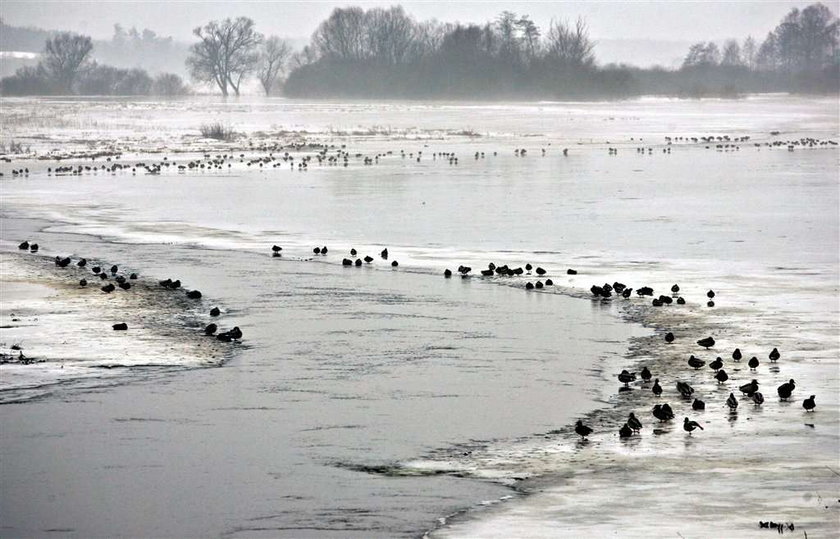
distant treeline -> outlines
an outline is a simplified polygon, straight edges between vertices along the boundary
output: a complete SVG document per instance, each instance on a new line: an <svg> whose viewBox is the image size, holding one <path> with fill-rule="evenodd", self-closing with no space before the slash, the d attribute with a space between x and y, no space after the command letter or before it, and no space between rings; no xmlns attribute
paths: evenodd
<svg viewBox="0 0 840 539"><path fill-rule="evenodd" d="M837 17L823 4L814 4L802 10L793 9L758 47L751 37L742 43L727 40L722 52L715 43L700 43L692 46L679 70L648 69L611 65L600 67L596 64L595 46L582 19L573 24L555 20L544 34L529 18L505 10L496 20L483 25L416 21L399 7L363 9L358 7L338 8L316 30L309 45L292 57L292 66L283 91L289 96L412 97L491 98L506 97L609 97L648 94L663 94L688 96L725 95L764 91L835 92L840 88Z"/></svg>
<svg viewBox="0 0 840 539"><path fill-rule="evenodd" d="M155 95L169 96L184 95L190 91L178 74L162 73L153 78L144 69L134 68L130 69L98 64L91 59L93 44L91 38L67 32L55 34L46 40L40 62L35 66L25 66L17 69L14 75L0 80L0 94L9 96L22 95L95 95L118 96Z"/></svg>
<svg viewBox="0 0 840 539"><path fill-rule="evenodd" d="M185 63L188 53L188 44L176 41L171 37L161 37L149 29L125 28L115 23L113 35L109 40L93 40L92 58L100 63L122 68L141 68L153 74L169 72L181 75L186 75ZM9 51L39 53L43 50L45 42L60 33L36 28L15 27L7 24L0 17L0 51ZM0 75L5 76L14 72L6 66L0 66ZM32 66L36 62L28 61Z"/></svg>

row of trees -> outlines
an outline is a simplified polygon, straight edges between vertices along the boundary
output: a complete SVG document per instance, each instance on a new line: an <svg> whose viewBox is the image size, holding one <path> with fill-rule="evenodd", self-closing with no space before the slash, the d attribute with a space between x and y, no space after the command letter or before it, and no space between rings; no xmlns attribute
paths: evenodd
<svg viewBox="0 0 840 539"><path fill-rule="evenodd" d="M246 16L233 19L226 19L222 21L212 21L202 27L195 28L193 33L200 41L191 46L187 66L194 80L212 84L218 87L223 96L227 96L231 89L238 97L243 82L249 75L255 74L263 88L265 95L269 95L285 70L287 61L293 51L288 43L275 36L267 38L255 30L255 22Z"/></svg>
<svg viewBox="0 0 840 539"><path fill-rule="evenodd" d="M0 91L5 95L68 95L72 94L89 95L162 95L166 96L185 95L189 90L178 75L163 73L153 79L144 69L126 69L97 64L91 57L94 46L90 37L66 32L62 32L47 40L39 64L18 69L14 75L0 80Z"/></svg>
<svg viewBox="0 0 840 539"><path fill-rule="evenodd" d="M702 42L691 45L680 72L687 77L703 78L706 85L711 81L752 89L798 91L836 91L840 85L840 55L838 51L838 35L840 31L840 22L824 4L813 4L802 10L793 8L759 46L752 37L748 37L741 43L733 39L727 40L721 50L714 42Z"/></svg>
<svg viewBox="0 0 840 539"><path fill-rule="evenodd" d="M837 66L838 58L838 20L824 4L814 4L801 10L794 8L773 31L769 32L763 43L758 48L756 42L751 36L746 38L741 46L735 39L726 40L721 51L714 42L701 42L691 46L683 63L683 67L708 66L741 67L749 70L770 71L780 71L790 73L800 73L817 72Z"/></svg>
<svg viewBox="0 0 840 539"><path fill-rule="evenodd" d="M493 21L482 24L441 23L435 20L418 22L398 7L364 9L358 7L338 8L315 31L310 44L292 58L292 69L285 87L288 95L315 95L396 96L411 97L434 96L478 97L501 96L534 96L558 93L570 95L595 93L613 95L621 92L623 74L616 71L600 71L595 67L594 42L590 39L584 22L553 21L545 33L528 17L505 10Z"/></svg>
<svg viewBox="0 0 840 539"><path fill-rule="evenodd" d="M368 9L353 7L336 9L315 31L309 45L291 57L292 69L284 90L290 95L338 95L406 97L461 96L606 96L662 93L690 95L733 94L750 91L836 91L840 86L837 18L825 5L815 4L802 10L792 9L759 47L751 36L741 43L729 39L721 49L712 41L692 45L680 70L642 69L624 66L597 67L594 53L595 43L589 38L585 22L553 21L545 33L528 17L504 10L495 20L482 25L441 23L434 21L417 22L399 7Z"/></svg>

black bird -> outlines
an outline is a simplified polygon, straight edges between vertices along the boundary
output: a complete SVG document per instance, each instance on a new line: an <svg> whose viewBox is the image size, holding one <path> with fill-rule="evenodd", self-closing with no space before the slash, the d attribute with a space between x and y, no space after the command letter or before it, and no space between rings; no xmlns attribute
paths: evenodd
<svg viewBox="0 0 840 539"><path fill-rule="evenodd" d="M39 248L39 246L37 243L33 243L31 244L30 245L30 251L31 253L35 253L38 252Z"/></svg>
<svg viewBox="0 0 840 539"><path fill-rule="evenodd" d="M398 261L395 260L391 262L391 266L394 267L398 267Z"/></svg>
<svg viewBox="0 0 840 539"><path fill-rule="evenodd" d="M357 267L361 267L362 265L362 260L357 258L355 261L355 266Z"/></svg>
<svg viewBox="0 0 840 539"><path fill-rule="evenodd" d="M171 282L170 287L171 288L173 289L177 289L181 287L181 283L179 279L175 279L177 280Z"/></svg>
<svg viewBox="0 0 840 539"><path fill-rule="evenodd" d="M626 285L617 281L612 284L613 288L616 292L617 293L621 293L626 289Z"/></svg>
<svg viewBox="0 0 840 539"><path fill-rule="evenodd" d="M119 324L115 324L112 326L113 330L120 331L124 331L128 329L128 327L126 323L117 323Z"/></svg>
<svg viewBox="0 0 840 539"><path fill-rule="evenodd" d="M652 296L653 294L653 289L649 287L645 286L645 287L640 288L636 291L638 296Z"/></svg>
<svg viewBox="0 0 840 539"><path fill-rule="evenodd" d="M541 281L536 281L535 286L536 289L541 289L545 287Z"/></svg>
<svg viewBox="0 0 840 539"><path fill-rule="evenodd" d="M87 286L87 284L88 284L86 279L82 278L79 282L79 285L83 287Z"/></svg>
<svg viewBox="0 0 840 539"><path fill-rule="evenodd" d="M62 268L66 267L71 263L71 259L68 257L64 258L56 257L56 262L55 262L57 266Z"/></svg>
<svg viewBox="0 0 840 539"><path fill-rule="evenodd" d="M635 416L633 412L631 412L626 423L633 431L638 432L643 426L639 419Z"/></svg>
<svg viewBox="0 0 840 539"><path fill-rule="evenodd" d="M706 295L709 299L713 299L715 297L715 293L713 290L709 290Z"/></svg>
<svg viewBox="0 0 840 539"><path fill-rule="evenodd" d="M673 414L670 410L670 407L666 408L667 404L663 405L657 404L652 408L652 415L661 422L666 421L673 419Z"/></svg>
<svg viewBox="0 0 840 539"><path fill-rule="evenodd" d="M698 411L705 410L705 402L697 398L695 398L692 404L692 409L696 411Z"/></svg>
<svg viewBox="0 0 840 539"><path fill-rule="evenodd" d="M657 377L654 381L654 385L652 387L652 391L656 397L659 397L662 393L663 392L662 388L659 383L659 379Z"/></svg>
<svg viewBox="0 0 840 539"><path fill-rule="evenodd" d="M213 307L210 311L210 313L209 313L211 317L216 317L220 315L220 309L217 307Z"/></svg>
<svg viewBox="0 0 840 539"><path fill-rule="evenodd" d="M23 241L23 242L19 244L18 248L21 250L28 250L30 247L30 245L28 241Z"/></svg>
<svg viewBox="0 0 840 539"><path fill-rule="evenodd" d="M114 291L115 290L115 286L111 283L101 287L101 290L106 293L110 293Z"/></svg>
<svg viewBox="0 0 840 539"><path fill-rule="evenodd" d="M127 282L122 282L118 284L119 287L124 290L128 290L131 288L131 284Z"/></svg>
<svg viewBox="0 0 840 539"><path fill-rule="evenodd" d="M725 370L721 369L715 373L715 377L717 380L719 384L727 381L729 377Z"/></svg>
<svg viewBox="0 0 840 539"><path fill-rule="evenodd" d="M525 286L526 290L532 290L534 287L533 283L529 282L527 282Z"/></svg>
<svg viewBox="0 0 840 539"><path fill-rule="evenodd" d="M698 422L689 420L689 418L685 417L683 426L684 430L690 434L696 429L704 430L702 426Z"/></svg>
<svg viewBox="0 0 840 539"><path fill-rule="evenodd" d="M804 409L808 412L814 411L816 405L815 402L815 395L811 395L810 397L804 400L802 405Z"/></svg>
<svg viewBox="0 0 840 539"><path fill-rule="evenodd" d="M578 420L575 427L575 432L579 435L584 439L593 432L593 429L583 424L581 420Z"/></svg>
<svg viewBox="0 0 840 539"><path fill-rule="evenodd" d="M626 370L622 370L618 377L620 382L624 383L625 387L629 387L629 383L636 380L635 372L631 373Z"/></svg>
<svg viewBox="0 0 840 539"><path fill-rule="evenodd" d="M321 253L322 255L326 255L328 252L328 250L326 246L323 246L321 249Z"/></svg>
<svg viewBox="0 0 840 539"><path fill-rule="evenodd" d="M742 354L739 348L737 348L733 351L732 355L732 359L735 361L740 361L742 358Z"/></svg>
<svg viewBox="0 0 840 539"><path fill-rule="evenodd" d="M241 339L243 334L242 333L241 329L237 326L236 326L231 330L229 331L230 335L233 339Z"/></svg>
<svg viewBox="0 0 840 539"><path fill-rule="evenodd" d="M533 267L530 263L526 263L525 268L526 271L529 272L533 269Z"/></svg>
<svg viewBox="0 0 840 539"><path fill-rule="evenodd" d="M353 261L347 258L344 258L342 261L342 265L345 266L351 266L353 265Z"/></svg>
<svg viewBox="0 0 840 539"><path fill-rule="evenodd" d="M232 341L232 337L231 337L229 332L224 332L217 335L216 336L217 340L224 342L230 342Z"/></svg>
<svg viewBox="0 0 840 539"><path fill-rule="evenodd" d="M771 362L775 362L780 358L780 354L776 347L774 348L768 356Z"/></svg>
<svg viewBox="0 0 840 539"><path fill-rule="evenodd" d="M85 258L81 258L77 263L77 266L80 267L85 267L87 263L86 259Z"/></svg>
<svg viewBox="0 0 840 539"><path fill-rule="evenodd" d="M365 256L364 259L364 260L366 263L370 263L374 260L373 258L369 256Z"/></svg>
<svg viewBox="0 0 840 539"><path fill-rule="evenodd" d="M217 329L217 325L214 323L212 323L207 325L204 329L204 334L208 336L211 336L216 333Z"/></svg>
<svg viewBox="0 0 840 539"><path fill-rule="evenodd" d="M491 276L494 274L494 270L490 269L486 269L488 270L482 270L481 272L482 276Z"/></svg>
<svg viewBox="0 0 840 539"><path fill-rule="evenodd" d="M751 397L757 392L759 388L759 384L755 378L751 382L740 386L739 389L740 391L749 397Z"/></svg>
<svg viewBox="0 0 840 539"><path fill-rule="evenodd" d="M722 358L718 356L715 360L710 363L709 362L709 367L717 371L721 369L723 365Z"/></svg>
<svg viewBox="0 0 840 539"><path fill-rule="evenodd" d="M783 400L787 400L791 397L792 392L795 388L795 383L793 379L790 379L789 382L784 383L777 388L778 396Z"/></svg>
<svg viewBox="0 0 840 539"><path fill-rule="evenodd" d="M628 424L624 424L619 431L619 434L620 438L629 438L633 435L633 431L629 425Z"/></svg>
<svg viewBox="0 0 840 539"><path fill-rule="evenodd" d="M540 276L544 275L548 272L542 268L541 267L537 267L535 270L536 274Z"/></svg>
<svg viewBox="0 0 840 539"><path fill-rule="evenodd" d="M673 333L672 332L668 332L665 336L665 339L666 343L671 344L675 339L675 337Z"/></svg>
<svg viewBox="0 0 840 539"><path fill-rule="evenodd" d="M123 276L118 276L120 275L116 276L115 281L118 283L124 283L126 282L126 278Z"/></svg>
<svg viewBox="0 0 840 539"><path fill-rule="evenodd" d="M680 381L676 382L676 387L678 391L683 397L688 398L693 394L694 390L688 383Z"/></svg>
<svg viewBox="0 0 840 539"><path fill-rule="evenodd" d="M97 274L99 274L101 270L102 269L98 266L91 267L92 273Z"/></svg>
<svg viewBox="0 0 840 539"><path fill-rule="evenodd" d="M759 360L754 355L748 362L748 366L749 366L751 370L755 370L759 365Z"/></svg>
<svg viewBox="0 0 840 539"><path fill-rule="evenodd" d="M696 370L697 370L704 366L706 362L694 356L695 355L691 355L688 360L688 364Z"/></svg>
<svg viewBox="0 0 840 539"><path fill-rule="evenodd" d="M110 269L111 272L114 276L118 271L118 267L117 265L113 265Z"/></svg>
<svg viewBox="0 0 840 539"><path fill-rule="evenodd" d="M383 259L387 260L388 258L388 249L386 248L381 251L380 255Z"/></svg>
<svg viewBox="0 0 840 539"><path fill-rule="evenodd" d="M187 297L191 299L200 299L202 296L201 292L197 290L192 290L187 293Z"/></svg>
<svg viewBox="0 0 840 539"><path fill-rule="evenodd" d="M101 272L99 275L100 279L103 280L107 280L108 278L107 274L105 272Z"/></svg>
<svg viewBox="0 0 840 539"><path fill-rule="evenodd" d="M447 278L449 278L453 275L452 274L451 270L447 268L444 272L444 276Z"/></svg>
<svg viewBox="0 0 840 539"><path fill-rule="evenodd" d="M674 294L678 294L680 287L676 284L674 284L671 288L672 293Z"/></svg>
<svg viewBox="0 0 840 539"><path fill-rule="evenodd" d="M572 269L567 269L567 272L565 272L569 275L577 275L578 272L576 270Z"/></svg>
<svg viewBox="0 0 840 539"><path fill-rule="evenodd" d="M621 293L623 298L625 298L625 299L630 297L633 289L631 288L625 288Z"/></svg>
<svg viewBox="0 0 840 539"><path fill-rule="evenodd" d="M686 303L684 298L682 297L678 297L676 301L678 305L683 305Z"/></svg>
<svg viewBox="0 0 840 539"><path fill-rule="evenodd" d="M711 301L711 300L707 302L707 307L714 307L715 305L714 301Z"/></svg>
<svg viewBox="0 0 840 539"><path fill-rule="evenodd" d="M754 403L756 406L760 406L764 401L764 397L762 393L757 391L752 395L752 399Z"/></svg>
<svg viewBox="0 0 840 539"><path fill-rule="evenodd" d="M357 252L355 248L351 248L350 253L351 256L356 256L357 254Z"/></svg>
<svg viewBox="0 0 840 539"><path fill-rule="evenodd" d="M711 337L706 337L708 338L701 339L697 341L697 344L707 349L714 346L715 344L715 340Z"/></svg>
<svg viewBox="0 0 840 539"><path fill-rule="evenodd" d="M281 250L282 252L282 247L278 246L279 245L274 245L272 247L272 251L275 253L279 253Z"/></svg>
<svg viewBox="0 0 840 539"><path fill-rule="evenodd" d="M313 253L317 255L320 254L321 254L321 249L318 247L317 247L313 249Z"/></svg>
<svg viewBox="0 0 840 539"><path fill-rule="evenodd" d="M738 402L734 395L734 393L730 393L730 395L727 399L726 404L730 409L734 411L738 406Z"/></svg>
<svg viewBox="0 0 840 539"><path fill-rule="evenodd" d="M640 375L644 382L649 382L652 377L652 375L650 371L647 366L644 366L642 370L641 371Z"/></svg>
<svg viewBox="0 0 840 539"><path fill-rule="evenodd" d="M553 283L552 279L546 279L545 284L547 286L552 286L553 284Z"/></svg>
<svg viewBox="0 0 840 539"><path fill-rule="evenodd" d="M129 277L129 279L134 280L138 279L138 277L137 273L131 273Z"/></svg>

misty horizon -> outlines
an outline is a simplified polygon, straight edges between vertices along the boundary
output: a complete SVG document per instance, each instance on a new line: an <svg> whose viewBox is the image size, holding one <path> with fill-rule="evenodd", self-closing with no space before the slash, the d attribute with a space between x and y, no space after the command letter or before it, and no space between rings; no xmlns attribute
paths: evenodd
<svg viewBox="0 0 840 539"><path fill-rule="evenodd" d="M529 16L540 28L547 28L553 20L584 19L595 44L599 64L623 63L640 67L661 66L667 68L678 67L691 43L699 40L721 42L729 38L742 39L750 35L760 40L789 9L805 7L809 2L793 1L708 3L704 2L683 2L676 4L657 2L573 2L551 3L519 2L462 3L454 6L442 3L410 2L318 2L305 4L277 2L203 2L199 15L193 2L166 3L166 18L160 18L161 2L146 2L139 4L46 1L24 2L13 0L0 5L0 17L6 25L37 28L49 31L72 31L91 36L94 40L107 40L113 37L116 24L126 29L151 30L161 37L188 45L196 41L191 31L208 19L247 16L256 20L264 33L278 35L299 49L306 45L319 24L335 8L353 4L364 8L400 5L416 20L436 19L445 23L482 24L496 18L501 11L508 10Z"/></svg>

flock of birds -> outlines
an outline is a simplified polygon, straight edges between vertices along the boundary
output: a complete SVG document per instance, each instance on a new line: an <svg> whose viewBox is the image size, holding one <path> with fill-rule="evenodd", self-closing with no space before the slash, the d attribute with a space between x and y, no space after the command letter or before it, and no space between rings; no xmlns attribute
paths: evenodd
<svg viewBox="0 0 840 539"><path fill-rule="evenodd" d="M764 405L765 399L757 379L738 386L742 398L749 399L756 407ZM691 408L695 411L705 410L707 404L695 395L695 389L686 382L678 380L675 385L677 391L683 399L692 401ZM643 387L649 387L655 398L659 399L663 392L659 377L655 379L648 366L643 366L640 375ZM593 286L592 293L597 297L610 297L613 290L627 298L632 290L621 283L614 283L613 285ZM632 411L619 431L619 438L629 438L641 431L643 424ZM708 364L718 385L724 384L731 379L724 368L724 360L719 356ZM675 416L669 403L656 403L651 411L654 418L660 422L672 421ZM790 401L796 386L795 380L791 379L776 388L780 401ZM623 385L618 391L630 391L629 384L637 381L636 373L624 369L616 376ZM578 419L574 431L584 440L593 433L593 429ZM689 435L697 429L704 430L700 423L685 416L682 427ZM696 370L701 370L707 362L691 354L687 361L688 366ZM816 395L811 395L802 402L802 406L806 412L814 412L816 407ZM707 350L713 348L717 342L710 336L695 341L697 345ZM731 391L725 404L733 414L738 407L739 399ZM776 363L782 355L775 346L768 355L769 363ZM673 301L670 296L660 296L653 300L653 306L659 306ZM757 357L753 355L747 362L751 372L755 372L760 363ZM732 360L737 363L744 359L740 348L736 348L731 355ZM667 332L663 338L668 346L677 340L673 332ZM710 289L707 293L709 307L714 307L715 292ZM637 290L638 295L653 295L653 291L647 287ZM675 284L671 290L675 297L679 292L679 286ZM680 295L677 299L677 304L685 304L685 300Z"/></svg>
<svg viewBox="0 0 840 539"><path fill-rule="evenodd" d="M236 164L259 169L288 167L293 170L306 171L311 164L348 167L353 159L365 165L376 165L384 158L398 155L403 159L419 162L425 157L455 165L459 165L459 157L453 152L436 152L424 154L422 150L416 152L403 150L379 152L369 155L359 152L350 153L344 144L340 145L303 141L285 145L277 144L249 145L250 157L243 153L204 153L201 158L177 163L165 157L156 162L139 161L132 163L116 162L121 158L121 154L105 155L99 153L89 156L90 164L63 165L46 169L48 175L75 175L126 172L157 175L166 170L172 170L182 173L193 171L216 171L230 169ZM665 147L655 146L665 154L670 154L672 144L702 144L705 148L720 151L739 151L742 145L750 142L751 136L706 135L702 136L668 136L664 137ZM799 139L779 140L752 143L755 148L787 148L790 152L797 148L815 148L838 145L834 140L805 137ZM653 155L654 146L633 146L636 154ZM28 177L30 172L28 167L11 169L12 177ZM527 157L527 148L514 148L514 157ZM609 155L618 155L619 149L607 141ZM476 151L473 156L475 160L485 159L485 152ZM308 150L314 153L295 156L293 152L302 152ZM540 147L540 155L547 156L547 147ZM629 138L632 143L644 142L643 139ZM95 164L96 159L104 157L105 163ZM561 155L568 156L569 148L564 148ZM775 136L781 135L777 130L770 133ZM3 161L11 162L10 158L4 156ZM499 152L495 151L491 154L496 157ZM56 156L56 160L60 162L62 157ZM263 155L253 155L256 151ZM76 160L82 157L69 157Z"/></svg>
<svg viewBox="0 0 840 539"><path fill-rule="evenodd" d="M118 265L113 265L109 268L90 264L91 279L104 283L100 288L101 292L108 294L115 292L118 288L127 291L132 290L132 281L138 280L138 274L133 272L127 275L121 274ZM214 322L204 327L204 334L208 336L214 336L219 340L225 342L240 341L243 335L238 325L227 331L217 333L219 327ZM181 280L168 278L158 282L161 287L168 290L177 290L182 289ZM67 268L75 261L70 257L56 256L54 260L56 268ZM40 245L25 240L18 245L19 250L37 253ZM192 300L199 300L203 297L199 290L185 290L185 296ZM128 324L124 322L111 325L114 331L125 331L129 329ZM88 267L88 259L80 258L74 262L77 268L83 269ZM93 283L88 281L88 277L82 277L78 282L79 287L86 288ZM221 315L221 310L217 307L213 307L208 314L214 318Z"/></svg>

